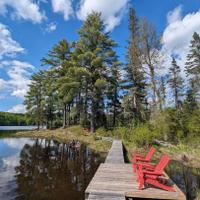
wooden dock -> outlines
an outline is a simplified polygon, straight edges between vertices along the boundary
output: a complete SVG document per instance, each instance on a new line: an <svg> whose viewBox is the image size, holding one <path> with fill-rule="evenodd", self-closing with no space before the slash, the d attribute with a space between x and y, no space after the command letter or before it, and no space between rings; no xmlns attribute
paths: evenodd
<svg viewBox="0 0 200 200"><path fill-rule="evenodd" d="M124 163L123 149L121 141L113 141L113 144L104 163L100 165L97 171L92 180L88 186L85 192L86 196L86 199L91 200L115 200L136 199L168 199L175 200L173 199L182 200L186 200L185 196L179 188L174 184L174 188L176 192L170 192L162 190L155 188L147 188L142 190L138 190L138 185L135 174L133 172L132 165Z"/></svg>

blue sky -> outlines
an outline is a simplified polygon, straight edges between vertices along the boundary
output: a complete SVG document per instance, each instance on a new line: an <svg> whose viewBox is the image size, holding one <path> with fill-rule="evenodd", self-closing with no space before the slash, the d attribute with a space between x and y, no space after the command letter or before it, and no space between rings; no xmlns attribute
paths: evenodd
<svg viewBox="0 0 200 200"><path fill-rule="evenodd" d="M124 62L128 37L128 32L127 28L128 24L128 6L132 4L136 11L138 16L147 18L150 22L154 24L159 34L163 32L163 49L168 57L172 54L177 54L179 59L178 61L183 69L189 42L194 31L200 32L200 0L133 0L55 0L0 0L0 111L20 112L24 112L23 100L28 87L29 79L30 75L40 69L40 59L47 54L48 50L61 39L66 38L69 42L78 39L77 31L80 27L87 14L94 10L102 12L102 17L106 24L106 30L111 31L111 36L118 44L117 52L122 62ZM161 69L163 73L167 73L167 67Z"/></svg>

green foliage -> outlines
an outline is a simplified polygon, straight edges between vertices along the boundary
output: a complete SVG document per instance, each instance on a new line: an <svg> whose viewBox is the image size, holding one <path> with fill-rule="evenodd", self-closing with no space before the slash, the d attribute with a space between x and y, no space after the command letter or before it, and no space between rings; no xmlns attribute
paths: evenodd
<svg viewBox="0 0 200 200"><path fill-rule="evenodd" d="M113 136L117 138L122 139L126 141L127 140L129 140L130 133L130 129L124 126L120 126L116 127L113 131Z"/></svg>
<svg viewBox="0 0 200 200"><path fill-rule="evenodd" d="M200 110L195 111L193 112L191 117L189 117L186 123L186 126L190 135L195 136L200 136Z"/></svg>
<svg viewBox="0 0 200 200"><path fill-rule="evenodd" d="M167 140L169 139L170 135L170 117L168 112L166 111L154 111L154 112L151 116L150 123L154 130L162 139Z"/></svg>
<svg viewBox="0 0 200 200"><path fill-rule="evenodd" d="M194 32L193 36L191 41L190 50L187 56L186 68L186 72L190 79L190 84L192 84L192 87L191 87L193 94L194 97L196 97L199 95L200 87L200 35L196 32Z"/></svg>
<svg viewBox="0 0 200 200"><path fill-rule="evenodd" d="M173 91L175 103L175 107L177 108L180 100L180 96L183 94L181 93L183 89L183 80L180 74L181 73L181 69L180 68L177 64L176 60L173 56L172 61L172 65L169 69L170 78L168 82L169 82L169 84Z"/></svg>
<svg viewBox="0 0 200 200"><path fill-rule="evenodd" d="M106 85L106 80L104 79L97 79L94 85L97 89L103 89Z"/></svg>
<svg viewBox="0 0 200 200"><path fill-rule="evenodd" d="M148 145L152 144L153 139L158 139L159 137L159 136L158 132L154 129L147 123L148 124L141 124L134 129L132 131L132 140L139 146L150 146Z"/></svg>
<svg viewBox="0 0 200 200"><path fill-rule="evenodd" d="M0 112L0 126L18 126L29 125L33 125L34 123L28 120L25 114L10 113L6 112Z"/></svg>
<svg viewBox="0 0 200 200"><path fill-rule="evenodd" d="M44 71L39 71L38 73L33 75L31 78L31 83L29 86L29 90L26 95L25 98L24 104L26 105L26 108L28 112L28 116L30 116L31 120L33 120L35 124L37 124L39 130L39 126L44 124L45 119L45 96L43 95L44 89L44 83L45 75Z"/></svg>
<svg viewBox="0 0 200 200"><path fill-rule="evenodd" d="M80 37L75 46L75 50L73 53L73 57L76 58L76 62L78 66L83 68L86 70L87 76L82 78L81 86L82 86L81 90L82 96L85 95L84 99L85 103L83 110L85 111L85 116L89 108L90 112L90 126L91 132L94 132L97 127L106 124L104 119L105 119L104 109L105 99L104 95L106 91L109 78L107 73L108 69L114 58L112 56L108 58L107 55L114 51L112 49L115 45L114 41L110 39L109 34L104 32L104 24L101 18L101 13L92 12L87 18L81 27L78 33ZM88 102L92 102L89 104L88 106Z"/></svg>
<svg viewBox="0 0 200 200"><path fill-rule="evenodd" d="M140 50L141 44L139 39L140 35L138 19L136 16L135 10L132 8L130 8L129 13L129 28L130 36L128 49L127 56L127 63L125 69L127 75L126 78L126 83L124 87L127 90L128 94L128 98L127 95L123 102L124 106L124 107L128 112L128 113L131 117L136 119L139 121L144 121L145 117L144 112L145 108L146 92L146 83L144 70L142 65L143 59L140 54L141 52L141 48Z"/></svg>

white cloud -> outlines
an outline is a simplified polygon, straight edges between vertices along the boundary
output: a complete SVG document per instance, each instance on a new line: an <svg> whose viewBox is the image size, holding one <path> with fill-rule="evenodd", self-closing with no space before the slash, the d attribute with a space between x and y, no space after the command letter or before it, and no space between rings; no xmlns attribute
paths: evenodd
<svg viewBox="0 0 200 200"><path fill-rule="evenodd" d="M68 20L70 17L71 16L73 15L73 11L72 4L71 0L53 0L51 1L52 3L53 12L58 13L64 14L63 15L65 20Z"/></svg>
<svg viewBox="0 0 200 200"><path fill-rule="evenodd" d="M2 56L12 56L16 54L16 53L20 53L24 51L24 50L19 43L12 39L11 34L7 27L4 25L0 23L0 58L1 60Z"/></svg>
<svg viewBox="0 0 200 200"><path fill-rule="evenodd" d="M25 113L26 110L24 105L23 104L19 104L12 107L12 108L8 110L8 112L15 113Z"/></svg>
<svg viewBox="0 0 200 200"><path fill-rule="evenodd" d="M52 23L48 24L45 30L45 31L49 33L55 31L57 27L57 24L54 22L50 22Z"/></svg>
<svg viewBox="0 0 200 200"><path fill-rule="evenodd" d="M101 12L102 16L102 18L104 21L106 25L106 31L110 31L114 29L114 27L118 25L120 22L122 18L126 7L129 1L129 0L86 0L81 0L79 8L76 14L77 14L78 19L83 20L85 20L88 14L89 14L93 11Z"/></svg>
<svg viewBox="0 0 200 200"><path fill-rule="evenodd" d="M6 81L2 79L0 79L0 90L4 89L6 85Z"/></svg>
<svg viewBox="0 0 200 200"><path fill-rule="evenodd" d="M33 2L33 0L1 0L0 3L0 14L5 15L10 11L10 7L12 10L11 17L19 19L28 20L33 22L34 23L41 23L44 18L45 18L45 14L41 12L39 7L38 4Z"/></svg>
<svg viewBox="0 0 200 200"><path fill-rule="evenodd" d="M168 12L167 16L167 20L169 24L170 24L176 21L181 20L181 16L182 6L179 6L177 7L173 10Z"/></svg>
<svg viewBox="0 0 200 200"><path fill-rule="evenodd" d="M15 139L11 138L6 138L2 140L4 144L5 144L10 148L21 150L23 148L25 144L33 145L34 142L35 141L28 138L19 138Z"/></svg>
<svg viewBox="0 0 200 200"><path fill-rule="evenodd" d="M11 61L2 61L1 64L3 67L8 68L7 71L7 73L10 79L8 80L7 81L7 86L11 91L11 95L23 99L26 94L28 90L28 84L30 84L30 80L29 78L31 74L31 72L36 68L30 64L26 62L22 62L17 60L13 60Z"/></svg>
<svg viewBox="0 0 200 200"><path fill-rule="evenodd" d="M182 75L185 76L184 69L184 64L185 66L186 59L193 33L195 32L200 33L200 10L196 12L190 13L183 17L181 14L182 10L180 6L169 12L167 16L168 22L168 24L164 31L162 40L163 46L163 51L168 54L167 55L168 59L169 59L171 55L176 55L177 57L177 62L180 66L182 70ZM168 66L171 64L168 60Z"/></svg>

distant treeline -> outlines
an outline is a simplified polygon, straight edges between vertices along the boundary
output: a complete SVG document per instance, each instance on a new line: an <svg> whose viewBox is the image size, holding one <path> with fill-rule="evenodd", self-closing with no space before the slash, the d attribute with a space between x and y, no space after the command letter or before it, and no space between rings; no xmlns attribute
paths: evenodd
<svg viewBox="0 0 200 200"><path fill-rule="evenodd" d="M9 113L7 112L0 112L0 126L19 126L28 125L32 125L31 121L27 119L26 115L24 114Z"/></svg>

